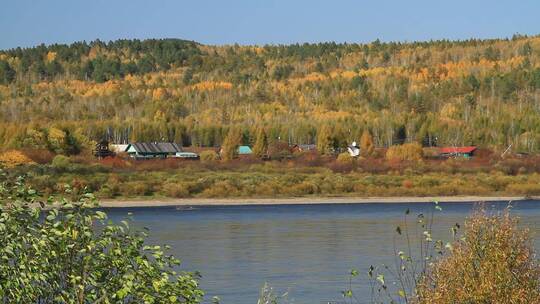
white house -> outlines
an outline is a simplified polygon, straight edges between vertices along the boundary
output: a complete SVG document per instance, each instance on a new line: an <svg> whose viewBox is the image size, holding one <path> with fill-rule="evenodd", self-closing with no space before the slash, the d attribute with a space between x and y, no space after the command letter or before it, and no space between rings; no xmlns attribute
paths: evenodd
<svg viewBox="0 0 540 304"><path fill-rule="evenodd" d="M353 141L351 145L347 147L347 151L348 151L351 157L358 157L360 154L360 148L357 144L356 141Z"/></svg>

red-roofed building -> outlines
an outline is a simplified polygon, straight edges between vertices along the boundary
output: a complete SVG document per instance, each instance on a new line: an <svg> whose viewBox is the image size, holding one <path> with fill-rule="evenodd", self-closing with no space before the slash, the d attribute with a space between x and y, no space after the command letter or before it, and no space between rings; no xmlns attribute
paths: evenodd
<svg viewBox="0 0 540 304"><path fill-rule="evenodd" d="M439 150L439 156L442 157L463 157L468 158L472 157L474 153L477 149L475 146L467 146L465 147L441 147Z"/></svg>

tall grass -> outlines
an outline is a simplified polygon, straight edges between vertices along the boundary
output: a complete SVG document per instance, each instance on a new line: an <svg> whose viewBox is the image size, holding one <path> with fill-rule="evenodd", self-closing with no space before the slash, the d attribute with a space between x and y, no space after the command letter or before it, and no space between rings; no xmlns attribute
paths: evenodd
<svg viewBox="0 0 540 304"><path fill-rule="evenodd" d="M257 304L270 304L287 303L289 302L287 298L288 294L288 292L285 293L281 295L277 295L273 288L267 283L265 283L261 289L259 294L259 298L258 299Z"/></svg>
<svg viewBox="0 0 540 304"><path fill-rule="evenodd" d="M470 218L466 221L464 236L453 243L449 253L432 265L428 267L424 275L418 283L415 302L421 304L472 303L512 304L523 303L540 303L540 268L534 252L528 230L519 227L517 218L510 216L508 210L501 214L489 214L484 210L479 210Z"/></svg>

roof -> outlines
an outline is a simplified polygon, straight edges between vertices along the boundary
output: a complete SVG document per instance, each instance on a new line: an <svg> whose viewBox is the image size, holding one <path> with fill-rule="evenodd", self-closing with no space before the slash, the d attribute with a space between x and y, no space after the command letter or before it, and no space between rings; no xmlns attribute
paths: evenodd
<svg viewBox="0 0 540 304"><path fill-rule="evenodd" d="M477 148L474 146L468 146L464 147L443 147L439 149L439 153L444 154L466 153L470 153L474 152Z"/></svg>
<svg viewBox="0 0 540 304"><path fill-rule="evenodd" d="M129 144L111 144L109 145L111 150L117 152L125 152L128 148Z"/></svg>
<svg viewBox="0 0 540 304"><path fill-rule="evenodd" d="M355 149L360 149L360 147L357 143L356 141L353 141L351 145L348 146L348 148Z"/></svg>
<svg viewBox="0 0 540 304"><path fill-rule="evenodd" d="M174 155L176 155L176 157L198 157L198 154L191 152L178 152Z"/></svg>
<svg viewBox="0 0 540 304"><path fill-rule="evenodd" d="M166 142L162 142L160 143L131 143L129 146L133 147L137 153L173 153L182 152L182 149L179 144Z"/></svg>
<svg viewBox="0 0 540 304"><path fill-rule="evenodd" d="M239 146L238 151L239 154L251 154L252 152L251 148L248 146Z"/></svg>

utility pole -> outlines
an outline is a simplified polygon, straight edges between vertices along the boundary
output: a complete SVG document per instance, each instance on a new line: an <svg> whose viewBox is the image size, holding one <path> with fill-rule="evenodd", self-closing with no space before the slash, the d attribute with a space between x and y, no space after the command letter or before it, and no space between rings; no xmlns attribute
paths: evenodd
<svg viewBox="0 0 540 304"><path fill-rule="evenodd" d="M512 146L512 145L511 143L501 155L501 158L504 157L505 154L509 151Z"/></svg>

